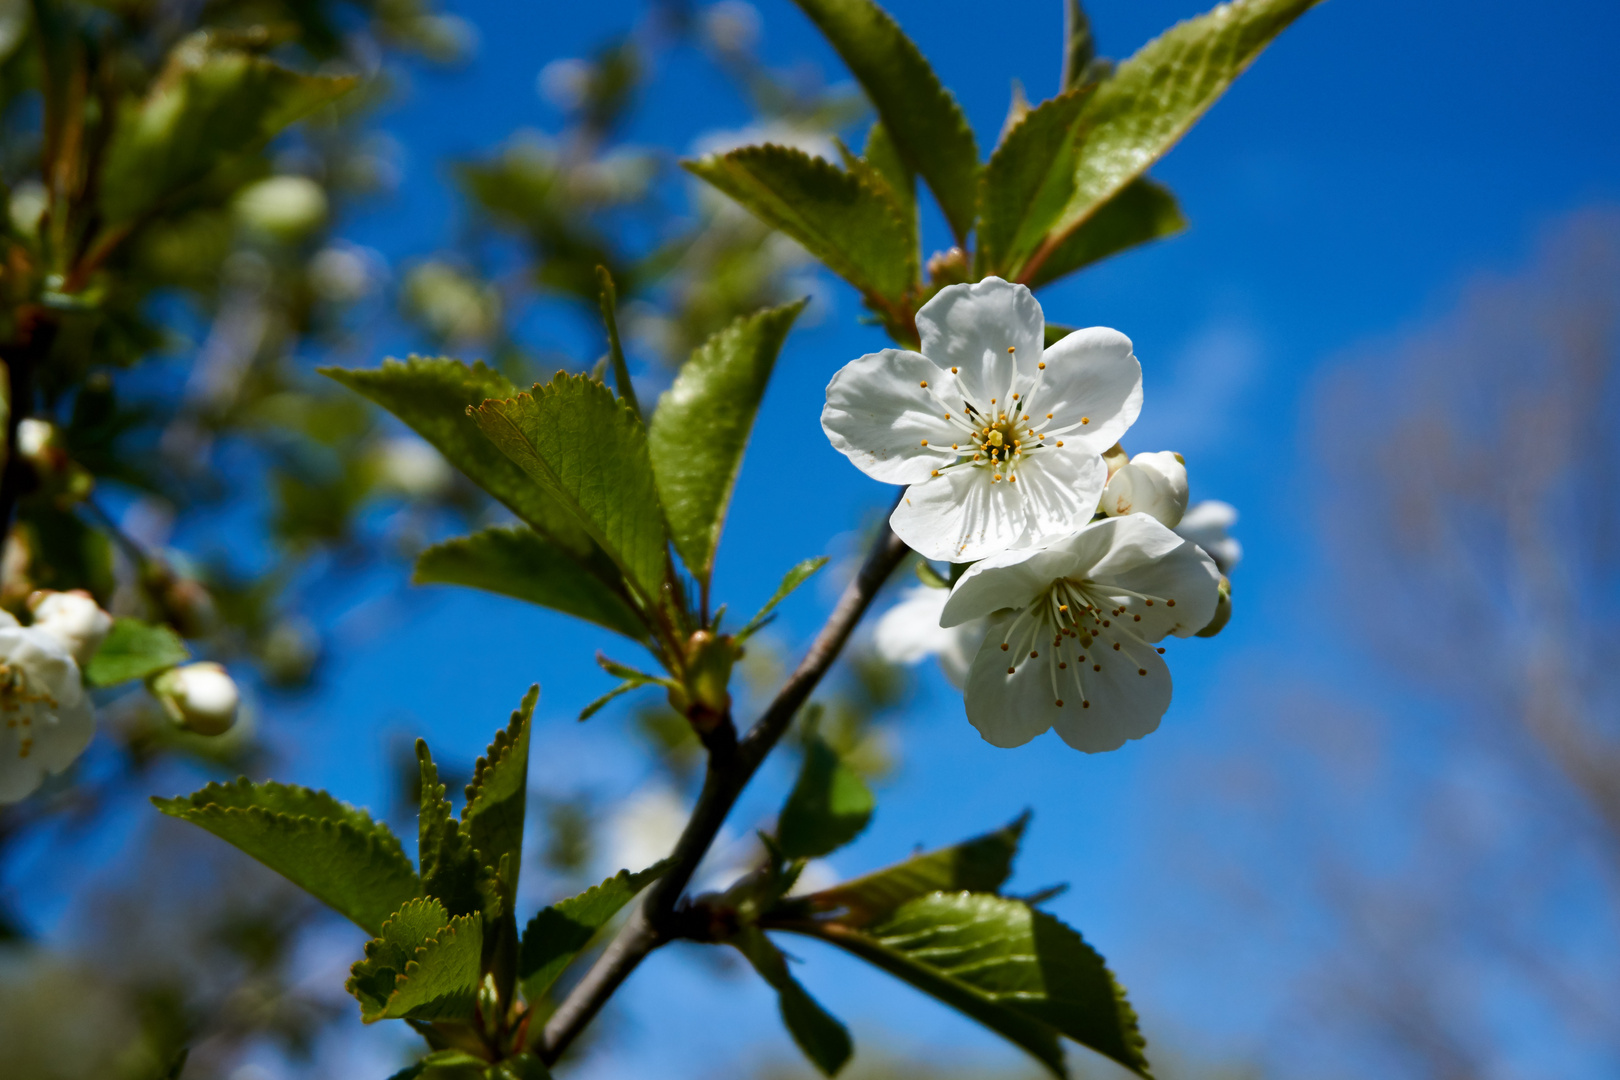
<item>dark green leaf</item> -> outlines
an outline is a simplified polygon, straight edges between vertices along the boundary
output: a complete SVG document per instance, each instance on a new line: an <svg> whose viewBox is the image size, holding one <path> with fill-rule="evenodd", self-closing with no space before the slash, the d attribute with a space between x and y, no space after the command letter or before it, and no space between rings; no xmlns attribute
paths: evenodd
<svg viewBox="0 0 1620 1080"><path fill-rule="evenodd" d="M1065 34L1063 62L1060 86L1066 91L1083 84L1096 56L1096 44L1092 33L1090 21L1080 0L1065 0Z"/></svg>
<svg viewBox="0 0 1620 1080"><path fill-rule="evenodd" d="M780 1012L785 1026L800 1049L818 1070L828 1077L835 1075L851 1057L853 1048L847 1029L812 998L792 976L780 951L757 927L747 927L729 940L749 961L762 978L778 992Z"/></svg>
<svg viewBox="0 0 1620 1080"><path fill-rule="evenodd" d="M550 1080L551 1074L540 1059L534 1054L525 1052L506 1059L486 1070L484 1080Z"/></svg>
<svg viewBox="0 0 1620 1080"><path fill-rule="evenodd" d="M1319 0L1231 0L1201 16L1180 23L1146 45L1099 86L1080 117L1080 147L1073 192L1047 243L1030 259L1035 268L1100 208L1173 146L1274 37Z"/></svg>
<svg viewBox="0 0 1620 1080"><path fill-rule="evenodd" d="M231 158L261 146L287 126L355 86L358 78L304 75L245 52L216 47L207 33L199 33L178 44L146 97L119 108L101 176L101 208L105 227L112 229L133 222L169 196L198 181Z"/></svg>
<svg viewBox="0 0 1620 1080"><path fill-rule="evenodd" d="M819 737L813 735L807 743L798 779L780 815L776 835L781 854L788 859L811 858L823 856L852 841L869 823L874 807L872 794L860 777L840 760L836 752Z"/></svg>
<svg viewBox="0 0 1620 1080"><path fill-rule="evenodd" d="M189 1056L189 1047L183 1047L175 1055L168 1067L162 1075L162 1080L179 1080Z"/></svg>
<svg viewBox="0 0 1620 1080"><path fill-rule="evenodd" d="M1138 245L1174 235L1185 229L1187 224L1173 195L1168 189L1143 175L1132 181L1110 199L1051 252L1028 283L1034 289L1064 275Z"/></svg>
<svg viewBox="0 0 1620 1080"><path fill-rule="evenodd" d="M888 193L822 159L791 148L763 144L683 163L684 167L742 204L767 224L789 235L832 270L864 293L891 301L901 298L918 278L919 259L911 217Z"/></svg>
<svg viewBox="0 0 1620 1080"><path fill-rule="evenodd" d="M866 92L898 151L911 170L922 176L938 199L959 245L973 228L977 196L978 152L973 132L955 99L945 90L925 58L889 14L870 0L795 0L833 45Z"/></svg>
<svg viewBox="0 0 1620 1080"><path fill-rule="evenodd" d="M682 367L673 385L660 399L648 430L648 450L673 542L689 571L701 582L708 582L732 492L758 409L780 349L804 300L736 319L705 342Z"/></svg>
<svg viewBox="0 0 1620 1080"><path fill-rule="evenodd" d="M482 865L469 836L455 818L425 740L418 739L416 745L420 771L419 845L418 856L423 891L429 896L439 899L453 917L472 914L481 910L486 900L480 888Z"/></svg>
<svg viewBox="0 0 1620 1080"><path fill-rule="evenodd" d="M918 855L896 865L851 880L803 898L819 911L840 911L839 922L860 927L882 918L908 900L936 891L995 892L1007 879L1029 816L1027 812L1000 830L953 846Z"/></svg>
<svg viewBox="0 0 1620 1080"><path fill-rule="evenodd" d="M484 402L472 412L484 434L550 494L568 508L647 601L660 596L668 564L665 528L647 447L647 435L638 417L603 385L588 378L560 373L549 383L535 385L532 392Z"/></svg>
<svg viewBox="0 0 1620 1080"><path fill-rule="evenodd" d="M1048 230L1063 211L1073 191L1076 152L1075 125L1093 90L1082 86L1040 104L1015 125L995 151L981 178L979 248L986 272L1011 278L1045 238Z"/></svg>
<svg viewBox="0 0 1620 1080"><path fill-rule="evenodd" d="M384 824L374 821L364 811L339 802L323 792L273 783L254 784L244 779L232 784L211 784L188 797L152 800L163 813L192 822L227 841L294 882L374 935L386 920L407 901L421 894L421 885L398 840Z"/></svg>
<svg viewBox="0 0 1620 1080"><path fill-rule="evenodd" d="M826 556L804 560L792 567L785 575L777 590L766 603L735 636L736 641L741 642L758 630L777 606L801 585L822 568L828 561Z"/></svg>
<svg viewBox="0 0 1620 1080"><path fill-rule="evenodd" d="M525 998L531 1003L537 1002L568 965L610 919L668 867L667 861L662 861L634 875L625 870L578 895L542 909L528 924L523 934L518 971Z"/></svg>
<svg viewBox="0 0 1620 1080"><path fill-rule="evenodd" d="M463 825L484 866L491 869L499 869L505 856L510 879L503 882L510 897L515 895L522 854L532 714L539 696L539 686L534 684L513 712L508 727L497 734L486 752L476 763L473 778L466 788L466 802L461 816Z"/></svg>
<svg viewBox="0 0 1620 1080"><path fill-rule="evenodd" d="M498 526L431 546L418 556L413 579L413 584L448 584L480 589L523 600L592 622L640 641L647 637L646 628L626 600L598 576L583 573L570 552L531 528L521 525L513 527Z"/></svg>
<svg viewBox="0 0 1620 1080"><path fill-rule="evenodd" d="M450 463L523 520L578 559L589 561L594 546L588 535L567 510L531 480L522 469L486 439L466 410L488 399L513 397L518 390L503 376L481 363L468 365L452 359L412 357L403 362L390 359L374 370L318 369L323 373L392 412L442 453Z"/></svg>
<svg viewBox="0 0 1620 1080"><path fill-rule="evenodd" d="M185 662L191 655L180 637L167 625L149 624L133 618L121 617L115 620L108 634L86 667L84 674L86 680L92 687L106 687L151 676Z"/></svg>
<svg viewBox="0 0 1620 1080"><path fill-rule="evenodd" d="M419 944L412 946L404 935L388 956L388 962L405 956L405 966L393 972L395 981L387 998L379 1006L369 997L362 998L362 1021L369 1023L382 1019L463 1020L473 1016L475 998L481 976L482 940L482 918L475 914L450 919ZM378 985L389 970L381 959L368 987ZM369 946L364 964L373 963Z"/></svg>

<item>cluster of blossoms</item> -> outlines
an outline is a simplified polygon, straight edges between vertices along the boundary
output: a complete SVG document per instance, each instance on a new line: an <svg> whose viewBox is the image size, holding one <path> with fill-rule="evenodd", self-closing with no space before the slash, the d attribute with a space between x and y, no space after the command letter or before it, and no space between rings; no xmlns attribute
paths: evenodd
<svg viewBox="0 0 1620 1080"><path fill-rule="evenodd" d="M907 487L889 522L895 533L924 558L956 564L951 590L915 589L877 625L878 646L896 661L935 655L965 693L967 716L987 741L1002 747L1019 746L1052 727L1068 745L1089 752L1110 750L1155 730L1171 699L1171 680L1159 641L1218 630L1227 609L1225 577L1240 552L1225 532L1236 516L1227 504L1207 503L1188 509L1188 479L1182 457L1165 451L1128 457L1118 443L1142 410L1141 370L1129 338L1109 328L1078 329L1046 348L1044 314L1028 288L993 278L943 289L916 314L921 352L889 348L848 363L830 382L821 424L833 445L872 478Z"/></svg>

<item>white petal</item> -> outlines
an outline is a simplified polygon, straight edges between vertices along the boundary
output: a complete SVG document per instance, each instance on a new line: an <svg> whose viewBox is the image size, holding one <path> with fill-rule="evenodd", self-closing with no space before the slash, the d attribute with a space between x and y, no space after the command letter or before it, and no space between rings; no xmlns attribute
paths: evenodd
<svg viewBox="0 0 1620 1080"><path fill-rule="evenodd" d="M1013 389L1016 372L1032 368L1043 357L1044 319L1039 303L1027 287L991 277L973 284L952 285L941 290L920 309L915 317L923 354L943 368L957 368L963 392L982 409L993 398L1004 401Z"/></svg>
<svg viewBox="0 0 1620 1080"><path fill-rule="evenodd" d="M1190 507L1175 529L1178 534L1200 546L1213 558L1218 568L1229 576L1242 559L1242 544L1227 534L1239 516L1236 508L1221 500L1205 500Z"/></svg>
<svg viewBox="0 0 1620 1080"><path fill-rule="evenodd" d="M937 657L938 664L948 681L959 690L964 689L974 659L987 633L987 620L976 619L951 628L947 631L951 636L951 645L940 651Z"/></svg>
<svg viewBox="0 0 1620 1080"><path fill-rule="evenodd" d="M908 590L899 602L880 618L874 628L874 644L879 655L890 663L913 664L955 646L955 631L941 627L939 620L949 594L947 590L925 586L917 586Z"/></svg>
<svg viewBox="0 0 1620 1080"><path fill-rule="evenodd" d="M1219 572L1208 554L1143 513L1096 522L1085 531L1092 537L1109 541L1107 551L1087 572L1096 590L1110 595L1110 585L1123 588L1115 600L1131 610L1120 617L1121 622L1129 620L1131 632L1150 642L1169 634L1186 637L1203 628L1213 616L1218 598ZM1155 599L1151 608L1131 593Z"/></svg>
<svg viewBox="0 0 1620 1080"><path fill-rule="evenodd" d="M947 408L941 406L929 388L939 382L943 373L919 353L890 349L851 361L834 376L827 388L827 400L822 415L822 426L834 448L845 454L860 470L877 480L898 484L916 483L928 478L931 472L953 462L958 455L949 448L960 432L943 418Z"/></svg>
<svg viewBox="0 0 1620 1080"><path fill-rule="evenodd" d="M1006 611L991 619L987 635L976 656L967 679L965 701L968 718L986 741L996 746L1007 748L1022 745L1047 730L1062 711L1055 705L1051 690L1050 660L1046 656L1030 660L1027 647L1020 653L1013 652L1021 642L1014 641L1010 650L1002 651L1001 643L1015 616ZM1015 657L1021 660L1011 675L1006 672ZM1043 642L1037 642L1032 647L1038 652Z"/></svg>
<svg viewBox="0 0 1620 1080"><path fill-rule="evenodd" d="M1060 737L1073 748L1090 753L1110 751L1156 730L1171 701L1172 684L1168 667L1153 647L1137 642L1124 635L1096 639L1086 661L1077 665L1085 695L1078 708L1063 707L1052 722ZM1111 647L1116 640L1122 647L1117 651Z"/></svg>
<svg viewBox="0 0 1620 1080"><path fill-rule="evenodd" d="M1066 550L1051 548L1046 549L1020 548L999 553L978 562L967 570L954 586L941 614L941 624L950 628L1004 609L1025 607L1044 593L1056 579L1074 574L1083 564Z"/></svg>
<svg viewBox="0 0 1620 1080"><path fill-rule="evenodd" d="M890 525L898 536L925 558L959 563L974 561L1013 546L1024 533L1026 520L1023 501L1006 481L993 482L989 469L961 466L909 488L891 516Z"/></svg>
<svg viewBox="0 0 1620 1080"><path fill-rule="evenodd" d="M1044 430L1060 433L1067 445L1079 444L1100 455L1120 439L1140 413L1142 404L1141 369L1129 337L1107 327L1093 327L1068 334L1045 352L1041 386L1030 395L1032 412L1054 414Z"/></svg>
<svg viewBox="0 0 1620 1080"><path fill-rule="evenodd" d="M1102 509L1111 516L1122 516L1132 513L1146 513L1170 528L1175 528L1185 515L1188 497L1188 480L1185 465L1173 452L1139 453L1109 479L1102 498Z"/></svg>
<svg viewBox="0 0 1620 1080"><path fill-rule="evenodd" d="M1019 546L1036 546L1073 533L1093 516L1107 480L1106 465L1101 457L1083 448L1070 445L1063 448L1049 447L1040 451L1018 470L1017 488L1026 506L1026 529Z"/></svg>

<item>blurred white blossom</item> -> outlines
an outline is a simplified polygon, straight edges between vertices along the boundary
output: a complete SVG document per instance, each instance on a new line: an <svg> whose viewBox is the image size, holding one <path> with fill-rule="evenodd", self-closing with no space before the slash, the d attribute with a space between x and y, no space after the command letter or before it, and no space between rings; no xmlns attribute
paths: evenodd
<svg viewBox="0 0 1620 1080"><path fill-rule="evenodd" d="M1238 510L1230 504L1219 500L1204 500L1189 509L1175 528L1178 534L1196 544L1209 554L1224 575L1230 575L1242 558L1242 544L1228 533L1239 517Z"/></svg>
<svg viewBox="0 0 1620 1080"><path fill-rule="evenodd" d="M82 685L80 670L66 644L40 627L22 627L9 615L0 610L0 804L18 801L36 790L46 775L63 772L89 744L95 726L93 706Z"/></svg>
<svg viewBox="0 0 1620 1080"><path fill-rule="evenodd" d="M940 619L949 595L948 590L929 586L917 586L907 590L899 602L879 619L874 629L874 644L880 656L891 663L913 665L931 657L935 658L949 681L959 689L964 686L971 662L984 636L986 623L984 619L975 619L961 625L947 628L940 626Z"/></svg>
<svg viewBox="0 0 1620 1080"><path fill-rule="evenodd" d="M40 590L28 598L33 617L33 626L56 637L68 650L81 667L88 664L112 627L113 618L101 609L93 597L83 589L64 592Z"/></svg>

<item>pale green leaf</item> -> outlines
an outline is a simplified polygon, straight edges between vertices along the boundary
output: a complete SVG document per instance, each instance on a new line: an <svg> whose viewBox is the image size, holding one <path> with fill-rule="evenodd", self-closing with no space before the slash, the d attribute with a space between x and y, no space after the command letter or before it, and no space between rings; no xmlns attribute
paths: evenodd
<svg viewBox="0 0 1620 1080"><path fill-rule="evenodd" d="M100 204L105 228L126 226L235 156L260 147L292 123L352 88L359 79L300 74L258 55L216 46L206 31L189 37L173 49L161 74L145 97L119 107L100 176Z"/></svg>
<svg viewBox="0 0 1620 1080"><path fill-rule="evenodd" d="M1231 0L1203 15L1177 24L1120 65L1112 77L1102 82L1080 116L1080 147L1072 194L1047 243L1033 255L1025 276L1034 277L1042 263L1068 236L1175 144L1278 33L1320 0Z"/></svg>
<svg viewBox="0 0 1620 1080"><path fill-rule="evenodd" d="M648 453L646 433L638 417L603 385L588 378L560 373L549 383L536 384L530 393L486 401L472 412L487 437L551 495L564 504L648 602L660 597L668 565L664 520Z"/></svg>
<svg viewBox="0 0 1620 1080"><path fill-rule="evenodd" d="M86 680L93 687L107 687L153 675L187 661L191 655L179 635L166 625L145 623L137 619L121 617L115 619L112 627L83 672Z"/></svg>
<svg viewBox="0 0 1620 1080"><path fill-rule="evenodd" d="M739 643L745 640L764 625L774 609L784 600L825 565L829 559L824 556L804 560L790 568L774 593L765 604L734 637Z"/></svg>
<svg viewBox="0 0 1620 1080"><path fill-rule="evenodd" d="M273 783L254 784L244 779L232 784L211 784L188 797L152 800L160 811L200 826L277 871L374 935L387 918L407 901L421 894L422 886L400 844L385 824L373 821L363 810L343 804L323 792Z"/></svg>
<svg viewBox="0 0 1620 1080"><path fill-rule="evenodd" d="M472 781L465 787L466 802L461 816L463 826L486 869L499 869L504 856L510 879L504 882L509 897L515 895L522 854L532 715L539 696L539 686L534 684L525 695L518 709L512 712L508 728L497 733L484 756L477 760Z"/></svg>
<svg viewBox="0 0 1620 1080"><path fill-rule="evenodd" d="M965 242L975 220L979 161L975 137L959 105L941 83L922 54L889 14L871 0L795 0L833 45L865 91L904 162L929 185L944 212L959 245Z"/></svg>
<svg viewBox="0 0 1620 1080"><path fill-rule="evenodd" d="M572 515L484 436L466 410L488 399L513 397L518 389L500 374L481 363L467 364L451 359L410 356L405 362L389 359L380 368L369 370L322 368L318 370L394 414L443 454L448 462L526 522L595 572L605 569L610 581L616 576L610 565L600 568L596 561L607 562L597 554L593 560L594 545L585 529L574 521Z"/></svg>
<svg viewBox="0 0 1620 1080"><path fill-rule="evenodd" d="M544 908L528 924L522 936L518 972L525 998L532 1004L542 996L601 928L643 889L665 871L667 860L634 874L625 870L578 895Z"/></svg>
<svg viewBox="0 0 1620 1080"><path fill-rule="evenodd" d="M819 1071L829 1077L835 1075L852 1056L853 1048L849 1034L843 1024L825 1010L792 976L781 952L757 927L746 927L728 942L741 951L762 978L778 992L779 1008L785 1026L800 1049Z"/></svg>
<svg viewBox="0 0 1620 1080"><path fill-rule="evenodd" d="M569 551L526 525L510 527L497 526L431 546L418 556L413 578L413 584L448 584L480 589L532 603L600 625L639 641L646 639L647 630L627 600L599 576L583 573Z"/></svg>
<svg viewBox="0 0 1620 1080"><path fill-rule="evenodd" d="M994 152L982 176L980 197L979 254L986 273L1012 278L1027 257L1043 242L1048 230L1063 211L1073 191L1076 149L1075 126L1092 88L1077 88L1040 104L1015 125Z"/></svg>
<svg viewBox="0 0 1620 1080"><path fill-rule="evenodd" d="M701 583L709 580L732 493L758 409L780 349L804 302L800 301L739 318L704 342L683 366L670 389L660 398L648 430L648 447L660 497L675 547L689 570Z"/></svg>
<svg viewBox="0 0 1620 1080"><path fill-rule="evenodd" d="M917 280L919 261L913 218L888 192L803 151L769 144L744 148L683 163L684 167L742 204L765 223L786 233L834 272L867 295L893 302L904 296Z"/></svg>
<svg viewBox="0 0 1620 1080"><path fill-rule="evenodd" d="M873 796L859 775L841 761L835 751L820 738L813 735L807 742L799 775L779 817L776 836L781 854L789 859L822 857L852 841L869 823L874 807Z"/></svg>

